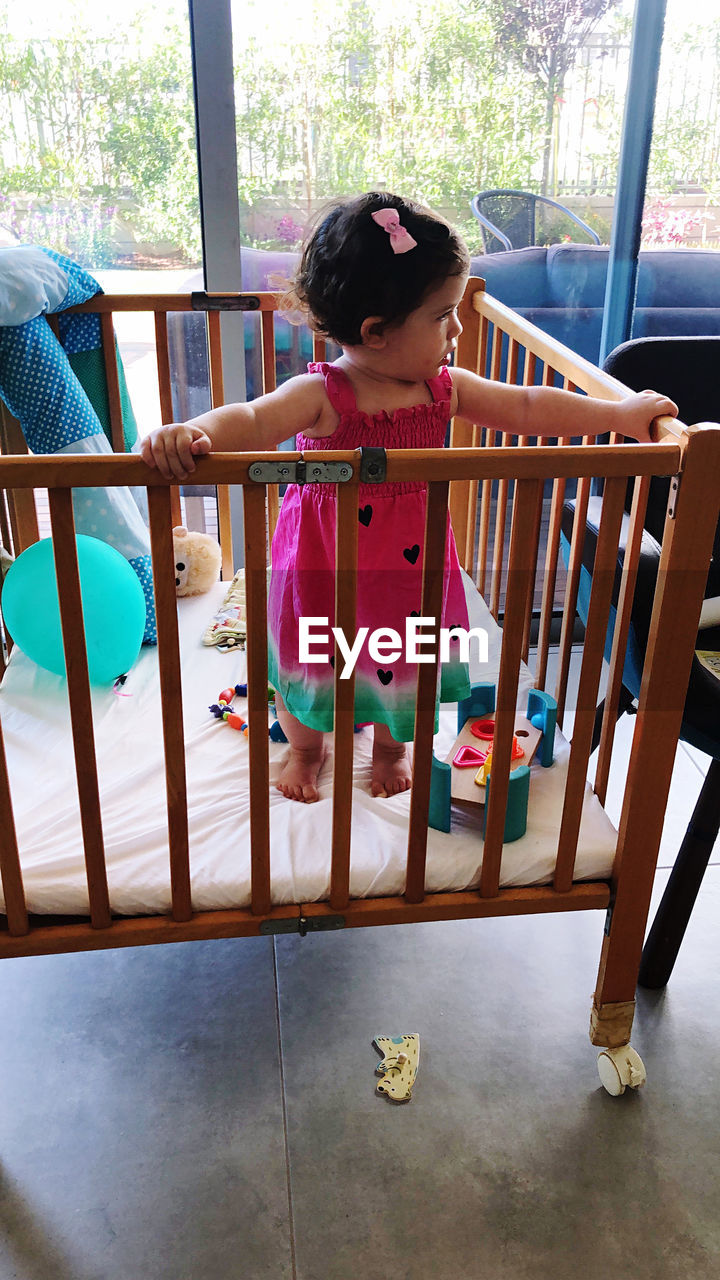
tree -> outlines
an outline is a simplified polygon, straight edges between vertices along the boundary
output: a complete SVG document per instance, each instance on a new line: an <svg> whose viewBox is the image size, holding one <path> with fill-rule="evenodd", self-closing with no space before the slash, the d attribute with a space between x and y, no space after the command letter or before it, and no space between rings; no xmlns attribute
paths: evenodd
<svg viewBox="0 0 720 1280"><path fill-rule="evenodd" d="M605 15L618 4L620 0L490 0L490 10L495 24L498 47L506 52L513 63L529 73L542 88L545 109L543 146L542 193L548 194L551 184L554 126L558 101L561 97L566 75L576 62L579 52ZM487 0L480 0L481 9L487 9Z"/></svg>

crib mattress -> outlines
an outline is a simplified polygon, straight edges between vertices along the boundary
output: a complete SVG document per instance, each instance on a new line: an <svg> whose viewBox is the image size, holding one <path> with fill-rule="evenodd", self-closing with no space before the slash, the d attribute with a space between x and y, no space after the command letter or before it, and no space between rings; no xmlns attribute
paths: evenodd
<svg viewBox="0 0 720 1280"><path fill-rule="evenodd" d="M241 652L223 654L202 644L202 636L227 588L220 582L212 593L178 601L185 729L192 900L194 910L246 907L250 904L250 836L248 740L208 713L223 688L245 680L245 655ZM0 687L0 707L28 909L34 913L88 914L88 901L65 679L44 671L15 649ZM120 915L169 913L171 907L166 805L157 650L144 647L121 693L93 689L93 715L111 908ZM319 780L320 801L308 806L289 801L271 787L288 747L270 743L271 894L276 905L320 901L329 897L332 806L332 755L326 759ZM402 894L404 887L410 793L387 799L370 795L371 728L355 735L350 889L354 898ZM527 833L503 848L501 886L534 886L552 879L569 753L569 745L557 731L554 766L532 765ZM451 834L429 830L426 884L428 891L457 891L478 886L482 854L481 816L454 808ZM575 878L600 879L610 876L617 833L588 785L584 802ZM500 631L473 585L466 579L470 625L489 630L489 662L471 668L472 680L497 680ZM434 753L444 760L456 736L456 707L443 707ZM519 709L524 711L531 676L521 672Z"/></svg>

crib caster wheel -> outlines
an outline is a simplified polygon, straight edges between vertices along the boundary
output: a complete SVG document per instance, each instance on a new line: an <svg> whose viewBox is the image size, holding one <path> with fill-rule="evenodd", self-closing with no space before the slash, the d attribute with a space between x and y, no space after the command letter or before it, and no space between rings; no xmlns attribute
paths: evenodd
<svg viewBox="0 0 720 1280"><path fill-rule="evenodd" d="M626 1087L640 1088L646 1082L646 1072L642 1059L629 1044L619 1048L603 1049L598 1056L598 1070L602 1084L610 1095L619 1096L625 1092Z"/></svg>

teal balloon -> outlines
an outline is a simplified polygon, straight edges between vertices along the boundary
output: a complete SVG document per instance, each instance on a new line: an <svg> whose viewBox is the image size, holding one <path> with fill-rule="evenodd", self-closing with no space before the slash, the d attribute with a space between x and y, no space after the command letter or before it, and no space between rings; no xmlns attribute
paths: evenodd
<svg viewBox="0 0 720 1280"><path fill-rule="evenodd" d="M92 684L110 684L130 670L140 651L146 620L146 604L140 581L129 563L116 549L97 539L84 535L76 536L89 676ZM2 593L2 609L7 628L20 650L41 667L61 676L66 674L52 538L47 538L31 545L11 565L6 576Z"/></svg>

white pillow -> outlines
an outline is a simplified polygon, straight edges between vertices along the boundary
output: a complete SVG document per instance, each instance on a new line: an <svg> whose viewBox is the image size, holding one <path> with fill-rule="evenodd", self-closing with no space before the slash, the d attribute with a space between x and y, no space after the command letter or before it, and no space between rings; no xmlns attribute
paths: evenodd
<svg viewBox="0 0 720 1280"><path fill-rule="evenodd" d="M57 310L67 294L70 282L68 276L61 266L41 248L31 245L15 245L0 249L0 326L18 326L41 314Z"/></svg>

